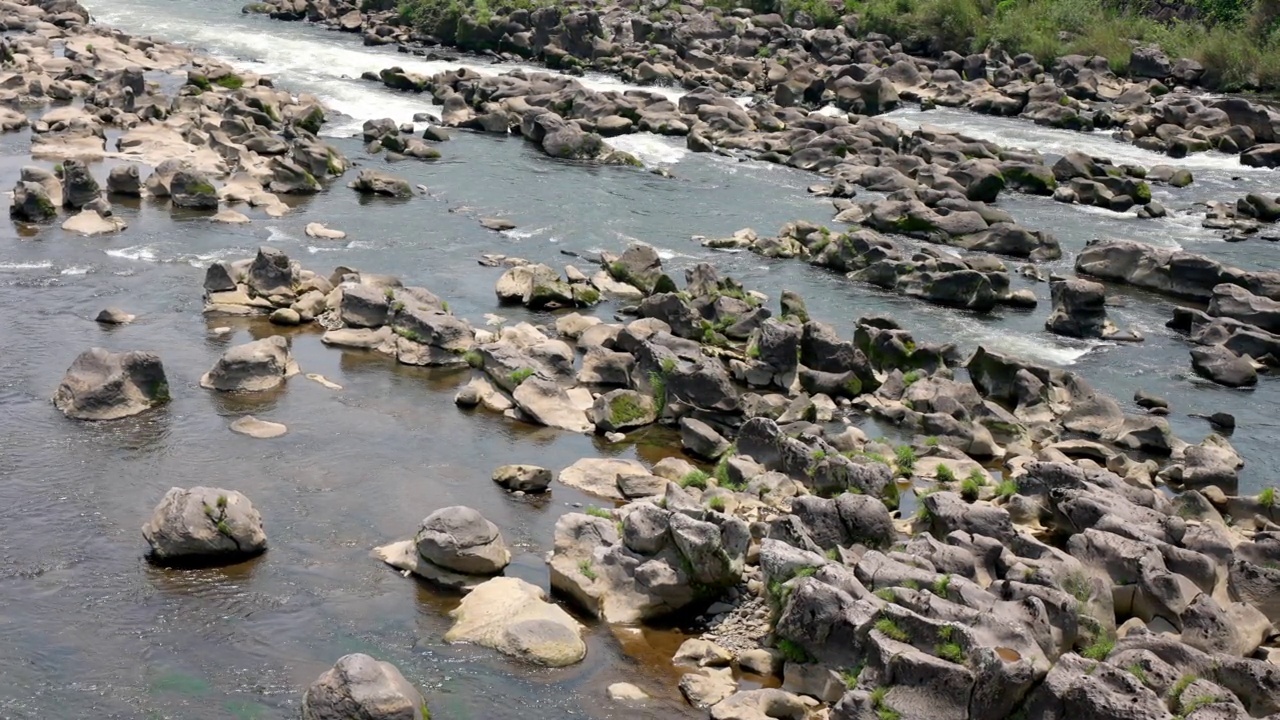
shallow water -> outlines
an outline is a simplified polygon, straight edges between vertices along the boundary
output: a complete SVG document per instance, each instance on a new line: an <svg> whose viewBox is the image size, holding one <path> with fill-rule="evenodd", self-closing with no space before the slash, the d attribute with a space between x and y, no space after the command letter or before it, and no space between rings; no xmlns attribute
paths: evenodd
<svg viewBox="0 0 1280 720"><path fill-rule="evenodd" d="M1274 383L1243 394L1188 380L1187 344L1163 328L1173 303L1144 293L1118 292L1117 325L1139 327L1150 339L1138 347L1070 341L1043 332L1049 288L1036 285L1040 309L979 318L877 291L801 263L705 250L690 236L727 234L747 225L770 233L791 219L830 221L830 205L805 193L816 176L784 168L687 153L678 139L633 135L615 143L674 174L671 180L631 168L589 168L551 160L518 139L457 133L436 164L399 163L389 170L430 189L430 196L403 202L361 199L338 182L281 220L243 209L254 221L239 228L172 213L161 203L116 207L131 227L116 237L83 239L52 228L21 238L10 224L0 228L0 321L5 356L0 375L0 643L0 717L293 718L302 689L344 652L363 651L394 662L426 692L437 718L699 717L673 697L678 674L667 665L679 634L591 628L587 663L564 671L530 671L479 648L441 644L454 600L389 570L368 556L372 546L410 535L423 515L448 504L473 505L501 527L516 557L509 573L546 587L545 557L556 518L586 497L560 487L547 500L512 499L488 480L493 467L513 461L560 469L583 455L612 454L654 461L669 451L661 433L621 447L456 409L451 398L467 373L406 368L379 356L325 348L311 329L294 333L294 352L304 373L320 373L344 387L334 392L299 375L265 398L228 399L200 389L196 381L227 346L281 330L248 321L202 319L200 285L207 262L244 256L268 242L321 273L339 264L401 276L448 299L454 312L482 325L484 313L545 322L554 318L496 306L492 289L500 271L476 265L480 253L497 252L588 269L591 263L562 253L621 249L633 238L656 245L676 270L703 259L775 298L785 287L802 293L814 315L849 333L859 315L889 313L926 340L954 340L968 350L980 344L1077 369L1125 402L1140 386L1169 396L1176 432L1194 443L1208 430L1188 412L1232 411L1242 426L1232 439L1249 461L1244 490L1272 482L1276 467L1265 447L1276 435ZM237 4L174 0L97 0L88 4L98 18L128 31L182 41L275 76L281 86L315 94L348 115L328 132L346 136L370 116L407 119L431 108L428 98L395 93L352 78L412 58L360 45L357 37L239 14ZM197 483L243 490L264 515L272 548L264 558L229 570L170 572L146 566L139 528L167 487ZM101 426L68 422L48 400L74 355L91 346L159 351L175 398L164 411ZM1072 253L1095 236L1133 237L1176 244L1248 267L1275 266L1271 244L1227 245L1178 221L1139 222L1027 196L1001 200L1023 224L1054 230ZM1135 150L1100 136L1070 136L1002 119L941 110L927 115L895 114L1048 150L1050 143L1103 143L1113 158ZM1214 165L1209 157L1191 189L1167 193L1170 207L1238 196L1247 183L1266 184L1271 174ZM643 712L612 709L602 700L605 685L633 681L663 699ZM230 420L248 412L290 427L283 439L256 441L228 432ZM15 178L26 136L0 136L0 173ZM139 314L136 324L105 330L90 319L107 304ZM306 238L302 228L314 220L349 232L341 243ZM480 228L478 216L507 216L519 229L501 235ZM337 139L344 152L372 166L355 140ZM209 335L218 324L236 329L230 338ZM423 71L458 66L417 61ZM1052 269L1070 272L1071 253Z"/></svg>

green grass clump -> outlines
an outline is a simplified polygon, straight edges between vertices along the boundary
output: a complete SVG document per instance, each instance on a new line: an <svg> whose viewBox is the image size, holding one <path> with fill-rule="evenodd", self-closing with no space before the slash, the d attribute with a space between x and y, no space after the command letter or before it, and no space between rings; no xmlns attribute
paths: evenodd
<svg viewBox="0 0 1280 720"><path fill-rule="evenodd" d="M900 473L909 474L914 468L916 460L916 455L914 449L909 445L904 444L895 448L895 463Z"/></svg>
<svg viewBox="0 0 1280 720"><path fill-rule="evenodd" d="M947 464L938 464L936 471L936 478L939 483L949 484L955 481L956 477L953 470Z"/></svg>
<svg viewBox="0 0 1280 720"><path fill-rule="evenodd" d="M935 595L945 598L947 596L952 576L949 574L944 574L935 581L932 587L932 590Z"/></svg>
<svg viewBox="0 0 1280 720"><path fill-rule="evenodd" d="M649 378L654 405L658 416L662 415L666 407L667 400L666 379L666 375L655 371L649 373Z"/></svg>
<svg viewBox="0 0 1280 720"><path fill-rule="evenodd" d="M901 713L886 703L886 698L889 688L881 686L876 688L871 692L869 700L876 713L878 720L901 720Z"/></svg>
<svg viewBox="0 0 1280 720"><path fill-rule="evenodd" d="M929 436L925 441L925 445L928 447L938 447L940 444L940 439L936 436Z"/></svg>
<svg viewBox="0 0 1280 720"><path fill-rule="evenodd" d="M920 370L911 370L903 375L904 384L909 387L924 377L925 377L925 373Z"/></svg>
<svg viewBox="0 0 1280 720"><path fill-rule="evenodd" d="M585 514L595 517L607 519L612 519L612 513L605 509L594 506L588 506L585 510Z"/></svg>
<svg viewBox="0 0 1280 720"><path fill-rule="evenodd" d="M777 641L775 646L788 662L799 663L806 663L810 658L809 654L796 642L784 638Z"/></svg>
<svg viewBox="0 0 1280 720"><path fill-rule="evenodd" d="M1172 705L1176 708L1180 705L1180 699L1187 688L1199 678L1193 674L1185 674L1178 679L1168 692L1168 697Z"/></svg>
<svg viewBox="0 0 1280 720"><path fill-rule="evenodd" d="M842 679L847 689L852 690L857 686L858 680L863 668L860 667L850 669L846 669L841 672Z"/></svg>
<svg viewBox="0 0 1280 720"><path fill-rule="evenodd" d="M726 499L722 496L717 496L710 499L708 506L711 510L718 512L724 512L726 508Z"/></svg>
<svg viewBox="0 0 1280 720"><path fill-rule="evenodd" d="M1092 660L1099 661L1105 660L1115 648L1115 638L1107 633L1101 633L1095 637L1092 643L1081 651L1081 656Z"/></svg>
<svg viewBox="0 0 1280 720"><path fill-rule="evenodd" d="M589 580L593 581L597 579L598 575L593 568L590 560L585 559L579 562L578 568L580 573Z"/></svg>
<svg viewBox="0 0 1280 720"><path fill-rule="evenodd" d="M532 368L521 368L510 373L508 377L513 386L518 386L536 373Z"/></svg>
<svg viewBox="0 0 1280 720"><path fill-rule="evenodd" d="M964 665L966 660L965 654L959 644L952 642L936 645L934 649L934 654L940 658L956 664Z"/></svg>
<svg viewBox="0 0 1280 720"><path fill-rule="evenodd" d="M473 368L478 369L483 368L484 362L483 356L479 351L471 350L464 353L463 357L467 364Z"/></svg>
<svg viewBox="0 0 1280 720"><path fill-rule="evenodd" d="M704 471L695 469L691 471L682 477L679 483L683 488L687 488L691 487L703 490L707 488L710 476Z"/></svg>
<svg viewBox="0 0 1280 720"><path fill-rule="evenodd" d="M623 394L615 398L610 404L611 415L610 420L615 427L621 427L635 423L648 417L646 409L631 394Z"/></svg>
<svg viewBox="0 0 1280 720"><path fill-rule="evenodd" d="M970 477L962 481L960 493L963 499L971 503L976 501L979 498L983 484Z"/></svg>
<svg viewBox="0 0 1280 720"><path fill-rule="evenodd" d="M1006 499L1018 493L1018 487L1016 482L1012 480L1004 480L997 485L996 490L996 494L1000 497Z"/></svg>
<svg viewBox="0 0 1280 720"><path fill-rule="evenodd" d="M1257 496L1257 500L1260 505L1269 510L1276 508L1277 498L1276 499L1277 492L1276 487L1270 486L1261 491Z"/></svg>
<svg viewBox="0 0 1280 720"><path fill-rule="evenodd" d="M886 617L882 617L873 625L874 629L887 637L900 642L905 642L908 638L906 632L901 629L893 619Z"/></svg>
<svg viewBox="0 0 1280 720"><path fill-rule="evenodd" d="M1148 677L1144 668L1139 663L1134 663L1127 666L1125 669L1141 683L1146 685L1148 681Z"/></svg>

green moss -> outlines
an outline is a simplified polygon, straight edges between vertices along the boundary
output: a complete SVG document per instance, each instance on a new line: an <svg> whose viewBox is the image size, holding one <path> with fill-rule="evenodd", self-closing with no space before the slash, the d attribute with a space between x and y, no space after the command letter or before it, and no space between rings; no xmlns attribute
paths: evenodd
<svg viewBox="0 0 1280 720"><path fill-rule="evenodd" d="M579 304L585 306L590 306L598 304L601 300L600 292L593 288L579 285L574 287L573 294L575 301Z"/></svg>
<svg viewBox="0 0 1280 720"><path fill-rule="evenodd" d="M1101 633L1095 638L1092 643L1081 651L1081 656L1096 661L1102 661L1106 659L1114 649L1115 645L1115 637L1107 633Z"/></svg>
<svg viewBox="0 0 1280 720"><path fill-rule="evenodd" d="M484 367L484 360L483 356L479 351L473 350L469 350L463 356L468 365L473 368L480 369Z"/></svg>
<svg viewBox="0 0 1280 720"><path fill-rule="evenodd" d="M934 649L934 654L940 658L959 665L964 665L966 660L965 653L958 643L951 642L936 645Z"/></svg>
<svg viewBox="0 0 1280 720"><path fill-rule="evenodd" d="M607 519L612 519L612 514L610 511L594 506L589 506L583 511L589 516Z"/></svg>
<svg viewBox="0 0 1280 720"><path fill-rule="evenodd" d="M923 371L916 369L918 370L911 370L903 375L903 381L905 386L909 387L927 375Z"/></svg>
<svg viewBox="0 0 1280 720"><path fill-rule="evenodd" d="M753 343L747 349L746 354L748 358L755 359L760 359L761 353L759 346Z"/></svg>
<svg viewBox="0 0 1280 720"><path fill-rule="evenodd" d="M933 593L938 596L944 598L948 597L948 591L952 576L949 574L944 574L935 581L932 587Z"/></svg>
<svg viewBox="0 0 1280 720"><path fill-rule="evenodd" d="M211 89L211 82L203 75L196 74L194 75L189 75L188 84L193 86L203 92Z"/></svg>
<svg viewBox="0 0 1280 720"><path fill-rule="evenodd" d="M578 569L581 575L582 575L591 581L595 581L599 577L593 568L590 560L584 559L579 562Z"/></svg>
<svg viewBox="0 0 1280 720"><path fill-rule="evenodd" d="M1012 480L1004 480L998 484L995 491L997 496L1006 499L1018 493L1018 486L1016 482Z"/></svg>
<svg viewBox="0 0 1280 720"><path fill-rule="evenodd" d="M513 386L518 386L536 373L532 368L521 368L510 373L508 377L509 380Z"/></svg>
<svg viewBox="0 0 1280 720"><path fill-rule="evenodd" d="M717 496L710 499L707 506L712 510L718 512L724 512L726 508L726 502L724 496Z"/></svg>
<svg viewBox="0 0 1280 720"><path fill-rule="evenodd" d="M430 340L413 329L396 326L392 326L392 331L397 335L413 342L424 345L429 344Z"/></svg>
<svg viewBox="0 0 1280 720"><path fill-rule="evenodd" d="M326 170L330 175L337 176L343 174L345 167L343 163L334 151L330 150L327 155L326 166Z"/></svg>
<svg viewBox="0 0 1280 720"><path fill-rule="evenodd" d="M687 488L691 487L704 490L707 488L710 476L706 472L696 469L691 471L682 477L679 483L683 488Z"/></svg>
<svg viewBox="0 0 1280 720"><path fill-rule="evenodd" d="M1146 182L1137 182L1134 186L1134 200L1139 204L1147 204L1151 202L1152 198L1150 187Z"/></svg>
<svg viewBox="0 0 1280 720"><path fill-rule="evenodd" d="M150 388L150 395L152 399L152 404L160 404L169 402L171 399L169 384L164 380L157 380Z"/></svg>
<svg viewBox="0 0 1280 720"><path fill-rule="evenodd" d="M214 83L223 88L231 90L238 90L242 88L245 83L243 78L235 74L229 74L215 80Z"/></svg>
<svg viewBox="0 0 1280 720"><path fill-rule="evenodd" d="M863 384L861 380L856 376L852 376L844 382L843 388L850 397L856 397L862 394Z"/></svg>
<svg viewBox="0 0 1280 720"><path fill-rule="evenodd" d="M216 188L210 183L202 180L188 184L186 187L188 194L203 195L216 195Z"/></svg>

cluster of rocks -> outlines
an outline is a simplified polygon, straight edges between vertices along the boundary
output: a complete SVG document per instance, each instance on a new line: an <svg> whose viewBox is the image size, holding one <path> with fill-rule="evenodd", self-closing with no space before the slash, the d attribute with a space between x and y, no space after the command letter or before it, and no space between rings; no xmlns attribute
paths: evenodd
<svg viewBox="0 0 1280 720"><path fill-rule="evenodd" d="M1280 273L1273 271L1248 271L1226 265L1205 256L1127 241L1091 242L1076 258L1076 272L1208 304L1207 312L1189 307L1177 307L1168 327L1184 332L1197 347L1191 350L1192 369L1200 376L1227 387L1243 387L1256 385L1258 371L1280 366L1280 326L1275 318L1280 302Z"/></svg>
<svg viewBox="0 0 1280 720"><path fill-rule="evenodd" d="M550 67L576 72L588 69L616 74L629 82L705 88L732 95L768 97L779 106L819 108L828 104L868 115L888 111L905 101L928 106L962 107L981 113L1021 117L1040 124L1074 130L1115 129L1117 137L1175 157L1211 149L1241 154L1242 163L1271 166L1280 161L1277 113L1263 104L1237 97L1201 98L1189 90L1204 78L1204 68L1192 59L1171 59L1154 45L1133 47L1125 76L1115 74L1107 57L1074 55L1059 57L1046 68L1028 53L1012 57L997 47L968 55L937 47L935 38L911 36L899 39L861 32L858 14L846 14L835 27L816 27L808 14L798 11L788 21L778 14L758 14L744 8L726 12L712 6L685 5L651 8L627 3L584 3L500 12L440 12L426 27L416 27L385 5L305 0L275 0L245 7L284 20L311 20L348 32L361 32L367 45L397 44L405 51L426 54L419 46L444 44L510 59L538 59Z"/></svg>
<svg viewBox="0 0 1280 720"><path fill-rule="evenodd" d="M1280 217L1280 199L1269 197L1260 193L1250 193L1231 204L1215 202L1208 203L1206 217L1201 226L1206 228L1223 231L1225 239L1229 242L1242 242L1259 235L1264 240L1275 241L1280 239L1274 232L1262 232L1265 226L1273 225Z"/></svg>
<svg viewBox="0 0 1280 720"><path fill-rule="evenodd" d="M229 66L190 51L88 24L89 13L75 1L11 3L4 10L5 38L3 54L10 89L5 93L13 105L42 113L32 116L6 109L0 122L5 131L31 127L31 156L59 163L52 172L35 166L22 168L9 214L17 221L43 224L56 218L61 207L70 214L61 227L85 235L119 232L126 225L112 213L111 200L143 196L169 200L175 209L216 211L222 203L246 203L278 216L289 210L277 195L319 192L323 178L343 174L348 164L339 152L316 136L326 117L319 100L276 90L266 78L235 73ZM104 187L85 163L111 158L127 161L112 168ZM147 78L147 73L186 74L182 83L163 83ZM229 209L217 219L244 222L243 216ZM140 164L155 169L144 179Z"/></svg>

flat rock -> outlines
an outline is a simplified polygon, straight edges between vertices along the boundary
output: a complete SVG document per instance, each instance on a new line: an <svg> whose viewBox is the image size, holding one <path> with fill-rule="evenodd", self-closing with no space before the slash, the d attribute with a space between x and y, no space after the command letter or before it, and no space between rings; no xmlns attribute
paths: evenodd
<svg viewBox="0 0 1280 720"><path fill-rule="evenodd" d="M341 240L346 238L347 234L343 231L326 227L324 224L312 222L306 225L305 232L307 236L318 239L333 240Z"/></svg>
<svg viewBox="0 0 1280 720"><path fill-rule="evenodd" d="M227 224L245 224L251 222L250 218L236 210L228 209L222 209L211 218L212 221Z"/></svg>
<svg viewBox="0 0 1280 720"><path fill-rule="evenodd" d="M322 375L315 373L309 373L305 375L306 378L315 382L330 390L340 390L344 388L342 386L329 380Z"/></svg>
<svg viewBox="0 0 1280 720"><path fill-rule="evenodd" d="M244 416L234 421L230 426L231 430L240 434L259 439L269 439L282 436L287 432L287 428L284 424L260 420L252 416Z"/></svg>
<svg viewBox="0 0 1280 720"><path fill-rule="evenodd" d="M450 614L455 624L444 636L446 643L469 642L492 648L510 657L548 667L562 667L578 663L585 657L587 648L581 637L583 626L559 606L546 602L543 589L519 579L502 577L489 580L473 589Z"/></svg>
<svg viewBox="0 0 1280 720"><path fill-rule="evenodd" d="M85 209L65 221L61 226L63 230L87 236L92 236L120 232L128 226L123 220L115 217L103 217L93 210Z"/></svg>
<svg viewBox="0 0 1280 720"><path fill-rule="evenodd" d="M517 225L507 220L499 218L487 218L480 218L480 224L487 229L500 232L515 229Z"/></svg>
<svg viewBox="0 0 1280 720"><path fill-rule="evenodd" d="M559 482L570 487L601 497L618 500L625 499L618 485L618 475L647 475L649 471L644 465L634 460L591 458L584 458L561 471L558 477Z"/></svg>

